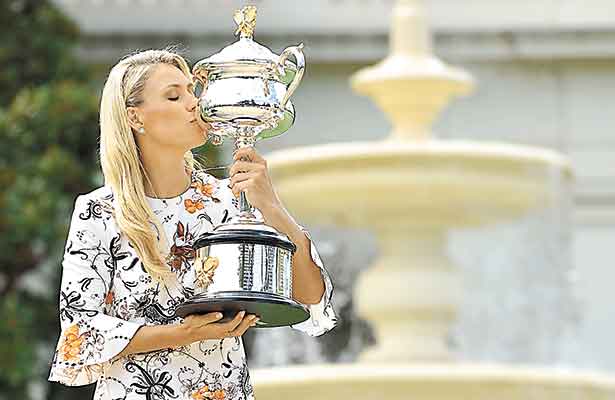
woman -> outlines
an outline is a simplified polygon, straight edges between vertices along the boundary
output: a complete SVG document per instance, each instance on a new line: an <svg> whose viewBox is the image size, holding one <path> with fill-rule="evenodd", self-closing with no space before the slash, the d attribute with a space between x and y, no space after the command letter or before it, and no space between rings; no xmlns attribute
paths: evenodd
<svg viewBox="0 0 615 400"><path fill-rule="evenodd" d="M241 335L256 323L254 316L239 312L232 321L220 322L221 315L214 313L181 319L173 317L175 307L194 293L193 242L196 237L238 213L236 197L242 191L268 224L286 234L298 246L293 258L294 274L293 297L310 308L311 318L292 327L313 336L321 335L335 326L336 318L331 305L332 284L314 246L306 233L285 210L272 186L265 160L251 148L235 151L229 179L219 180L197 168L190 150L206 143L208 127L198 118L189 67L181 57L168 51L148 50L123 59L110 72L103 91L100 112L101 137L100 156L105 185L76 199L64 256L60 301L61 334L48 379L70 385L97 383L94 399L252 399L253 395Z"/></svg>

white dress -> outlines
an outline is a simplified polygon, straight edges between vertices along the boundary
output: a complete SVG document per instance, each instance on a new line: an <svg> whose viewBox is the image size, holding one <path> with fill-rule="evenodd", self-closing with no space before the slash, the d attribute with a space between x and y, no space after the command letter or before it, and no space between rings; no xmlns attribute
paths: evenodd
<svg viewBox="0 0 615 400"><path fill-rule="evenodd" d="M200 170L192 173L192 184L183 194L171 199L146 198L162 225L171 244L167 258L168 266L177 274L179 285L172 287L155 283L143 267L130 243L120 233L107 206L113 202L113 195L109 187L105 186L77 197L65 249L59 307L61 333L51 366L49 380L73 386L97 383L94 399L205 399L228 400L254 398L242 340L235 337L197 342L183 347L117 357L142 325L179 324L182 319L173 317L175 308L194 293L193 253L189 248L198 236L238 213L237 201L228 185L229 179L220 180ZM336 326L336 317L331 304L333 288L330 278L312 242L311 257L320 270L325 284L325 292L319 304L309 305L311 319L291 327L312 336L319 336Z"/></svg>

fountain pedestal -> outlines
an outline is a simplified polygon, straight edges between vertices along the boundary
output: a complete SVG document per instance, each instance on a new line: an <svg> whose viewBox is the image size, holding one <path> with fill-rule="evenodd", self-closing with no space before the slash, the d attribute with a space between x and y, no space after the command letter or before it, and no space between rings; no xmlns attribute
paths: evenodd
<svg viewBox="0 0 615 400"><path fill-rule="evenodd" d="M362 353L360 361L367 362L386 360L396 362L414 359L447 361L451 358L446 343L446 337L455 316L455 308L461 297L459 279L444 252L445 243L445 231L436 227L412 227L412 224L396 225L407 221L405 217L396 223L388 224L379 224L373 228L377 233L381 257L372 267L361 274L355 287L356 308L359 315L373 323L375 337L379 339L375 346Z"/></svg>
<svg viewBox="0 0 615 400"><path fill-rule="evenodd" d="M251 376L255 384L255 395L256 399L278 400L349 399L372 398L391 400L419 399L424 400L584 400L612 400L615 392L615 382L610 375L559 369L508 367L500 365L478 364L422 364L403 365L379 364L370 365L358 364L315 365L307 367L293 367L256 370Z"/></svg>
<svg viewBox="0 0 615 400"><path fill-rule="evenodd" d="M370 268L360 275L353 293L358 314L370 322L374 330L377 344L360 355L360 362L376 362L446 361L452 359L447 346L447 336L454 321L462 296L457 268L451 264L446 252L448 230L454 227L479 226L497 221L516 218L530 211L546 207L558 201L552 189L554 179L565 181L571 178L567 160L553 151L520 146L437 141L433 140L416 142L396 140L334 144L297 148L271 154L266 158L274 176L277 192L292 212L302 220L312 223L368 229L374 232L378 241L379 257Z"/></svg>

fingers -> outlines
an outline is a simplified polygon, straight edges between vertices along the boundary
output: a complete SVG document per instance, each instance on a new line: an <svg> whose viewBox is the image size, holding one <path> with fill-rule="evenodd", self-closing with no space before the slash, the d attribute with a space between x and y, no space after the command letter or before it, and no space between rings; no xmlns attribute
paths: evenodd
<svg viewBox="0 0 615 400"><path fill-rule="evenodd" d="M184 326L189 343L199 340L212 339L222 339L230 337L235 337L243 335L249 328L255 325L258 320L255 315L246 315L246 311L239 311L232 320L225 322L217 322L223 317L222 313L215 312L201 315L193 314L185 317L182 326Z"/></svg>
<svg viewBox="0 0 615 400"><path fill-rule="evenodd" d="M266 168L264 165L252 162L246 161L235 161L229 171L229 174L231 177L238 173L243 172L250 172L254 171L255 172L262 171Z"/></svg>
<svg viewBox="0 0 615 400"><path fill-rule="evenodd" d="M184 323L188 323L198 327L210 324L222 319L223 316L222 313L212 312L214 313L200 314L202 315L197 314L193 314L189 315L184 318Z"/></svg>
<svg viewBox="0 0 615 400"><path fill-rule="evenodd" d="M242 319L245 314L245 311L239 311L232 320L228 321L229 322L219 323L220 330L221 328L223 332L230 332L234 330L241 322Z"/></svg>
<svg viewBox="0 0 615 400"><path fill-rule="evenodd" d="M249 328L255 324L255 316L251 315L244 318L245 314L245 311L241 311L236 315L234 319L226 323L221 323L220 326L223 331L223 337L234 337L243 335Z"/></svg>
<svg viewBox="0 0 615 400"><path fill-rule="evenodd" d="M232 158L236 161L240 160L244 158L254 163L260 164L266 167L266 160L259 154L258 154L254 148L250 146L251 147L246 147L235 150Z"/></svg>
<svg viewBox="0 0 615 400"><path fill-rule="evenodd" d="M241 192L244 192L248 199L249 202L250 200L250 192L251 184L252 184L250 180L246 180L241 182L240 182L232 186L231 189L235 197L239 196Z"/></svg>
<svg viewBox="0 0 615 400"><path fill-rule="evenodd" d="M231 177L229 184L231 187L236 184L243 181L247 180L251 178L254 178L256 174L252 172L239 172L237 173Z"/></svg>
<svg viewBox="0 0 615 400"><path fill-rule="evenodd" d="M259 318L254 315L250 315L250 316L245 317L241 322L234 330L229 333L229 336L241 336L251 327L255 326L256 322Z"/></svg>
<svg viewBox="0 0 615 400"><path fill-rule="evenodd" d="M246 188L251 185L256 178L252 173L238 173L230 180L229 187L232 191L235 197L239 196L242 190L246 190L246 196L247 192Z"/></svg>

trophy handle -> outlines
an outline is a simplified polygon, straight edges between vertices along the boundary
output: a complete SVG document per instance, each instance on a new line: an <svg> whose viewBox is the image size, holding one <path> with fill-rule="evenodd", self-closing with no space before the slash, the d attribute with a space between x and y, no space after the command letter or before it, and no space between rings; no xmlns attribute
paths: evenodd
<svg viewBox="0 0 615 400"><path fill-rule="evenodd" d="M281 73L285 73L285 63L289 56L294 56L296 60L297 71L292 81L288 86L285 94L280 104L281 108L285 110L286 104L302 79L305 68L305 58L302 50L304 46L302 42L297 46L291 46L284 49L279 58L278 65L278 70Z"/></svg>

